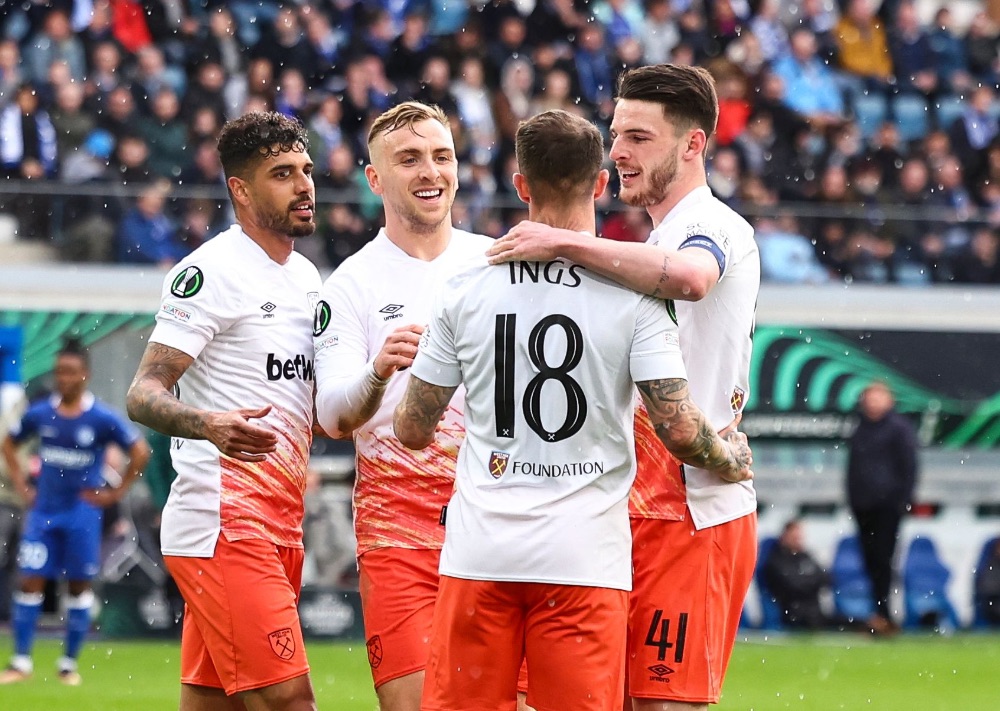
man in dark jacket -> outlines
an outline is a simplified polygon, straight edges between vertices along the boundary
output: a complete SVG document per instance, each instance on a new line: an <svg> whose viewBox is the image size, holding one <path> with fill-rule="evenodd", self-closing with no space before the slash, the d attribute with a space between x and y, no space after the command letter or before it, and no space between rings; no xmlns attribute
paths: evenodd
<svg viewBox="0 0 1000 711"><path fill-rule="evenodd" d="M888 601L893 572L893 560L901 518L911 507L916 480L918 443L915 430L909 421L895 411L893 394L885 383L875 382L866 387L859 400L860 422L850 440L847 480L848 501L857 525L866 568L872 583L876 614L869 622L874 632L888 632L897 628L890 615Z"/></svg>
<svg viewBox="0 0 1000 711"><path fill-rule="evenodd" d="M809 553L804 547L804 531L801 521L794 519L786 523L780 537L763 564L762 575L769 592L781 607L783 623L792 628L818 629L828 626L832 622L823 612L820 600L820 593L831 584L830 576Z"/></svg>

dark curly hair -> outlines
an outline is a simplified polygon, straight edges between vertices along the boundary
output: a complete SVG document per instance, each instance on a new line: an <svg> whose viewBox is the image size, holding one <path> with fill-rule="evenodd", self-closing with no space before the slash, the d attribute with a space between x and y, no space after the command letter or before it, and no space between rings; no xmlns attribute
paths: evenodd
<svg viewBox="0 0 1000 711"><path fill-rule="evenodd" d="M234 176L243 178L261 161L269 157L292 151L305 152L309 147L306 129L299 121L276 112L251 112L225 123L220 133L218 147L221 161L226 178Z"/></svg>

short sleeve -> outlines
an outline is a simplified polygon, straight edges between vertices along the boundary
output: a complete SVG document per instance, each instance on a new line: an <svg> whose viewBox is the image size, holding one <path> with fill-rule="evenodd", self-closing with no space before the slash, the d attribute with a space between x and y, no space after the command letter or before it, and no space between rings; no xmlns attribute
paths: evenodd
<svg viewBox="0 0 1000 711"><path fill-rule="evenodd" d="M168 273L163 285L160 307L156 315L156 325L149 340L181 351L194 358L198 357L204 347L219 333L225 330L238 318L241 296L241 292L220 267L213 264L199 264L188 262L177 266Z"/></svg>
<svg viewBox="0 0 1000 711"><path fill-rule="evenodd" d="M313 332L318 388L322 390L327 383L354 376L363 368L370 358L365 321L362 317L358 302L360 289L356 281L335 271L322 286L314 318Z"/></svg>
<svg viewBox="0 0 1000 711"><path fill-rule="evenodd" d="M451 322L450 311L447 305L454 292L444 288L437 297L432 318L421 337L418 352L410 371L413 375L430 384L442 387L456 387L462 383L462 372L455 341L454 326Z"/></svg>
<svg viewBox="0 0 1000 711"><path fill-rule="evenodd" d="M119 414L113 411L109 410L105 413L108 430L108 440L114 443L125 450L130 449L141 437L139 430L134 425Z"/></svg>
<svg viewBox="0 0 1000 711"><path fill-rule="evenodd" d="M638 305L630 355L630 372L634 382L675 378L686 379L687 377L680 350L678 329L669 316L665 301L643 296Z"/></svg>
<svg viewBox="0 0 1000 711"><path fill-rule="evenodd" d="M698 248L708 251L718 263L720 278L724 275L732 256L732 241L719 224L713 224L706 221L688 223L685 229L685 236L677 249Z"/></svg>
<svg viewBox="0 0 1000 711"><path fill-rule="evenodd" d="M16 443L20 443L34 436L38 430L38 421L37 412L32 408L27 411L20 419L15 419L12 424L9 431L9 435Z"/></svg>

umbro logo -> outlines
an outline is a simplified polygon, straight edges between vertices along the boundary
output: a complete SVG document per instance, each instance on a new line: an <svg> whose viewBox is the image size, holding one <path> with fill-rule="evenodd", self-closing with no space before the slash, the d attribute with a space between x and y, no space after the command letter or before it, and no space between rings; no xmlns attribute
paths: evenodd
<svg viewBox="0 0 1000 711"><path fill-rule="evenodd" d="M676 671L672 668L663 664L657 664L649 667L647 669L655 675L650 677L650 680L667 682L669 681L667 677Z"/></svg>
<svg viewBox="0 0 1000 711"><path fill-rule="evenodd" d="M275 317L273 312L278 308L273 302L268 301L259 308L266 313L262 317L266 319Z"/></svg>
<svg viewBox="0 0 1000 711"><path fill-rule="evenodd" d="M396 304L389 304L379 310L379 313L386 314L383 320L386 321L393 319L400 318L403 316L399 311L404 308L404 305Z"/></svg>

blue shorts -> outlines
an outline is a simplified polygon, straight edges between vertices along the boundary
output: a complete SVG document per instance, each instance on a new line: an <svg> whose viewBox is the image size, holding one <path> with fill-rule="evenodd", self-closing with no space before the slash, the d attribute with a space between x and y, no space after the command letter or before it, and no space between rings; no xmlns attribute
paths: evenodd
<svg viewBox="0 0 1000 711"><path fill-rule="evenodd" d="M57 513L34 510L28 511L18 555L18 563L21 575L57 579L62 576L71 581L89 580L96 576L100 567L100 556L102 509L80 501L71 509Z"/></svg>

